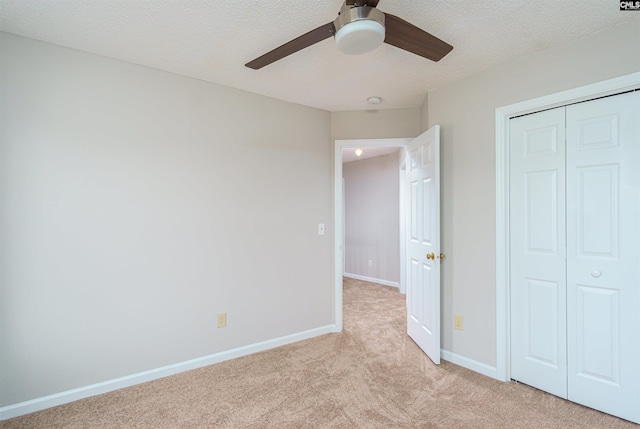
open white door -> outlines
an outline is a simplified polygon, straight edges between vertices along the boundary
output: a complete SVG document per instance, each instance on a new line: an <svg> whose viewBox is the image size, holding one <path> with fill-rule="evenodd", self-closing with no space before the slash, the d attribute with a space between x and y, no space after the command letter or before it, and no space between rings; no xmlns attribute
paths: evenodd
<svg viewBox="0 0 640 429"><path fill-rule="evenodd" d="M409 158L408 169L407 226L408 243L407 256L407 333L435 364L440 364L440 205L439 178L439 126L436 125L409 143L408 148Z"/></svg>

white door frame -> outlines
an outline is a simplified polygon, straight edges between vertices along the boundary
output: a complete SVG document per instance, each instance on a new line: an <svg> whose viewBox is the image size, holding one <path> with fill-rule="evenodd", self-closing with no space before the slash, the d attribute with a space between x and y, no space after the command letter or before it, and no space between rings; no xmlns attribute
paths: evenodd
<svg viewBox="0 0 640 429"><path fill-rule="evenodd" d="M342 177L342 148L375 147L404 147L414 139L408 138L392 138L390 139L363 139L335 140L334 149L334 332L341 332L343 328L343 323L342 276L344 271L343 262L343 250L342 246L343 224L343 200ZM406 277L406 268L403 260L400 260L400 286L402 290ZM402 232L400 234L400 253L399 258L401 258L405 244L406 238ZM401 205L400 219L401 225L403 222L403 218L404 209ZM404 184L400 182L400 187Z"/></svg>
<svg viewBox="0 0 640 429"><path fill-rule="evenodd" d="M546 96L502 107L496 109L495 117L496 123L496 329L496 379L504 381L510 380L510 356L509 341L510 329L509 306L509 287L508 283L509 275L509 186L509 118L587 100L640 88L640 72L638 72L616 78Z"/></svg>

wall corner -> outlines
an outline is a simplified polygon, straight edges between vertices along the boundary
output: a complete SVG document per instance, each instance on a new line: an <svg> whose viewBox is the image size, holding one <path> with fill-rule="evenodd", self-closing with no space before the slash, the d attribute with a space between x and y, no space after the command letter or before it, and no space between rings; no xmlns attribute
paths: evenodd
<svg viewBox="0 0 640 429"><path fill-rule="evenodd" d="M428 116L428 93L426 93L423 102L420 108L420 133L422 133L428 130L429 129Z"/></svg>

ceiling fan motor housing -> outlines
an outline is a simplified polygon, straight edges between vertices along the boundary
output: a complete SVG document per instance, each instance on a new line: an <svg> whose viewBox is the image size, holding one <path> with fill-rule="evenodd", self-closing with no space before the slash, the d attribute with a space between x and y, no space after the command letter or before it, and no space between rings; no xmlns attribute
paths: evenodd
<svg viewBox="0 0 640 429"><path fill-rule="evenodd" d="M374 7L364 6L351 7L346 4L342 6L340 13L334 23L336 44L342 52L352 55L364 54L373 50L382 44L385 38L385 14Z"/></svg>

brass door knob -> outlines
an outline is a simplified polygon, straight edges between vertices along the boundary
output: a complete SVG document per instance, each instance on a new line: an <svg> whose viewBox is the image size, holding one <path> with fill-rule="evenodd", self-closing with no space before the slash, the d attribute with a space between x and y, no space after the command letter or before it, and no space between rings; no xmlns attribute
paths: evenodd
<svg viewBox="0 0 640 429"><path fill-rule="evenodd" d="M435 260L436 256L435 253L432 252L432 253L426 255L427 259L432 260L436 261Z"/></svg>
<svg viewBox="0 0 640 429"><path fill-rule="evenodd" d="M445 256L443 253L440 253L439 256L439 258L441 261L444 260Z"/></svg>

